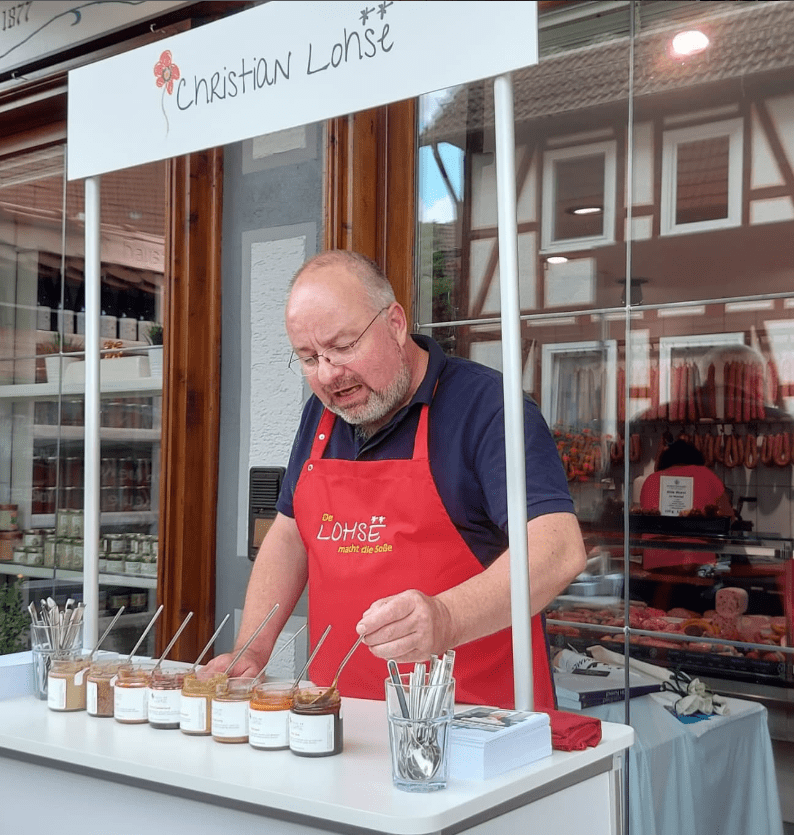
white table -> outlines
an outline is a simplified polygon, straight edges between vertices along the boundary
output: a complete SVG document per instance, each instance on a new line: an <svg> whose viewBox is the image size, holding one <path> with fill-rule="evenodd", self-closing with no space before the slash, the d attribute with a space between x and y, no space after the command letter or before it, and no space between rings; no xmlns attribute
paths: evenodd
<svg viewBox="0 0 794 835"><path fill-rule="evenodd" d="M52 712L43 703L28 695L0 702L0 791L4 832L25 832L36 821L50 821L61 835L106 831L121 835L267 831L268 835L296 835L303 832L390 833L405 835L466 832L505 835L547 828L551 820L557 832L619 835L621 828L621 768L624 750L632 744L633 730L625 725L604 723L602 743L583 752L555 752L550 758L487 781L450 781L448 789L428 794L408 794L392 787L384 702L344 699L344 752L339 756L311 759L297 757L288 751L266 752L243 745L220 744L207 737L190 737L176 730L156 730L147 725L125 725L85 714Z"/></svg>
<svg viewBox="0 0 794 835"><path fill-rule="evenodd" d="M671 694L653 694L631 699L630 719L637 736L629 754L628 784L630 835L768 835L783 835L781 813L766 707L758 703L728 697L730 715L716 716L691 724L683 724L663 706L673 701ZM585 709L581 712L612 722L625 720L624 702Z"/></svg>

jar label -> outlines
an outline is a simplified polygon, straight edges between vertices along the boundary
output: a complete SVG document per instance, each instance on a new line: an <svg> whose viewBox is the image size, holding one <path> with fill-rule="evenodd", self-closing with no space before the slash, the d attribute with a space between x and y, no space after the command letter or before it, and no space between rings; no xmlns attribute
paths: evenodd
<svg viewBox="0 0 794 835"><path fill-rule="evenodd" d="M289 746L289 710L271 711L250 709L249 714L249 742L253 747L282 748Z"/></svg>
<svg viewBox="0 0 794 835"><path fill-rule="evenodd" d="M114 717L122 721L144 721L148 718L146 696L148 688L140 687L125 687L117 685L114 689Z"/></svg>
<svg viewBox="0 0 794 835"><path fill-rule="evenodd" d="M84 668L75 673L74 680L75 685L78 687L82 686L85 677L88 671L88 667L84 667Z"/></svg>
<svg viewBox="0 0 794 835"><path fill-rule="evenodd" d="M195 697L186 695L182 692L180 707L180 726L181 730L194 732L205 732L208 730L207 725L207 698L202 696Z"/></svg>
<svg viewBox="0 0 794 835"><path fill-rule="evenodd" d="M248 735L248 718L249 704L248 700L232 701L212 701L212 736L223 738L235 738Z"/></svg>
<svg viewBox="0 0 794 835"><path fill-rule="evenodd" d="M66 697L67 683L65 678L55 678L49 675L48 682L47 704L49 708L55 710L66 710Z"/></svg>
<svg viewBox="0 0 794 835"><path fill-rule="evenodd" d="M181 717L181 692L178 688L167 690L148 688L148 713L149 721L154 724L179 722Z"/></svg>
<svg viewBox="0 0 794 835"><path fill-rule="evenodd" d="M86 701L87 711L89 715L97 715L98 711L97 700L97 686L96 682L88 680L86 688Z"/></svg>
<svg viewBox="0 0 794 835"><path fill-rule="evenodd" d="M291 712L289 723L289 744L291 750L307 753L326 753L331 752L335 749L334 728L334 714L313 716Z"/></svg>

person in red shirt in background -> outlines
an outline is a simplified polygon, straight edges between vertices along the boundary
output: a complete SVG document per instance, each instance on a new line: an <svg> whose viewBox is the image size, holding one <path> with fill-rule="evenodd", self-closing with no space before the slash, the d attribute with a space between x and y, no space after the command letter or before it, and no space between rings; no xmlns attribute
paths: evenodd
<svg viewBox="0 0 794 835"><path fill-rule="evenodd" d="M662 477L678 477L692 480L692 509L702 511L706 517L719 516L733 518L734 512L729 495L723 482L712 470L705 466L704 456L693 444L679 438L662 452L655 471L646 478L640 491L640 504L644 512L658 510L660 506ZM715 562L716 556L712 553L696 551L651 549L645 549L643 557L643 568L650 569L677 566L696 565Z"/></svg>

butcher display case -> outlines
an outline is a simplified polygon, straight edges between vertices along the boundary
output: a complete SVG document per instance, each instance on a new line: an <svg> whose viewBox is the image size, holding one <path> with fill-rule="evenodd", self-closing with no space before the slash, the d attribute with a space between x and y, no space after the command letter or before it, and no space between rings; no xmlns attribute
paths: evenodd
<svg viewBox="0 0 794 835"><path fill-rule="evenodd" d="M595 644L623 653L627 635L630 656L668 668L679 668L692 676L709 677L750 685L790 688L794 681L791 648L794 632L792 566L792 539L774 533L734 530L709 520L662 519L631 519L628 538L621 529L581 523L589 557L587 570L546 610L551 649L569 647L583 652ZM704 562L653 569L643 568L643 554L650 547L701 554Z"/></svg>

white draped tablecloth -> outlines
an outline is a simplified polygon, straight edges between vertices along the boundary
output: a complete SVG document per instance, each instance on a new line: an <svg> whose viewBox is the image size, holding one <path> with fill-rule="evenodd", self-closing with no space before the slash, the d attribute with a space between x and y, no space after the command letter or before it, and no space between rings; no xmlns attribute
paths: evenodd
<svg viewBox="0 0 794 835"><path fill-rule="evenodd" d="M629 751L629 807L630 835L783 835L781 810L766 708L757 702L727 698L731 713L684 724L664 707L674 701L672 694L660 693L630 699L630 723L635 731L635 743ZM611 722L625 722L624 702L586 708L581 712Z"/></svg>

